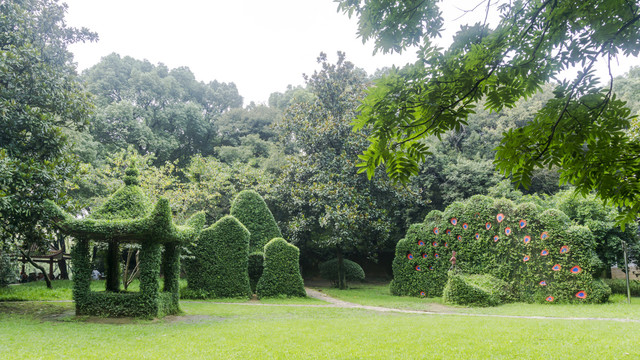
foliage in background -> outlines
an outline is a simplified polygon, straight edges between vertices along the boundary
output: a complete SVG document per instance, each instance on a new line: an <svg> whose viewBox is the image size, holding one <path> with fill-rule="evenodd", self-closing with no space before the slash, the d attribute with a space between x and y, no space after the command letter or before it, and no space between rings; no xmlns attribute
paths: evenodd
<svg viewBox="0 0 640 360"><path fill-rule="evenodd" d="M78 163L75 157L69 153L69 143L64 128L75 129L87 126L92 105L77 79L72 55L67 48L72 43L97 40L97 35L84 28L80 29L67 27L64 21L65 6L52 0L26 0L22 1L5 1L0 4L0 101L0 196L0 242L29 249L30 245L36 243L46 252L46 243L54 234L45 230L42 203L43 199L51 199L62 205L68 202L67 192L68 182L77 170Z"/></svg>
<svg viewBox="0 0 640 360"><path fill-rule="evenodd" d="M610 287L613 294L619 294L627 296L627 286L626 279L605 279L604 282ZM640 280L635 280L631 274L629 285L630 295L636 297L640 297Z"/></svg>
<svg viewBox="0 0 640 360"><path fill-rule="evenodd" d="M313 258L323 251L333 251L340 260L343 253L357 253L374 258L382 249L389 249L404 230L408 210L420 205L422 200L415 189L403 189L393 186L383 173L370 182L356 174L355 163L357 155L364 149L366 139L351 131L350 122L357 113L356 109L363 95L366 77L364 73L346 60L344 53L339 53L336 65L329 63L324 53L317 59L323 68L306 77L307 87L315 96L314 101L295 104L289 108L278 128L284 141L293 145L296 151L287 158L287 162L267 199L273 206L275 217L281 220L283 234L301 249L304 258Z"/></svg>
<svg viewBox="0 0 640 360"><path fill-rule="evenodd" d="M213 145L217 139L215 120L228 110L242 106L242 99L233 83L222 83L214 81L208 83L198 82L192 72L186 67L171 69L162 64L154 65L147 61L140 61L127 56L122 58L117 54L110 54L82 74L82 79L91 93L95 95L97 110L91 121L90 134L93 141L99 143L96 152L106 154L132 146L141 154L154 154L154 165L161 165L168 161L180 160L186 164L190 157L197 154L205 156L213 154Z"/></svg>
<svg viewBox="0 0 640 360"><path fill-rule="evenodd" d="M257 294L258 298L276 297L307 297L299 267L299 249L282 238L275 238L268 242L264 248L264 271L257 285Z"/></svg>
<svg viewBox="0 0 640 360"><path fill-rule="evenodd" d="M374 40L376 50L401 52L412 46L418 46L418 61L399 70L394 70L370 87L359 117L354 123L356 130L372 125L374 130L369 136L370 147L363 153L359 164L371 179L376 168L383 166L392 179L403 182L418 173L418 164L426 158L430 149L419 140L432 135L439 136L450 130L460 130L481 100L486 99L485 108L498 112L511 107L520 99L530 97L566 69L578 68L575 78L557 83L553 95L535 115L534 120L518 128L507 131L496 154L499 170L526 187L530 184L534 168L558 166L562 182L573 183L582 195L596 189L597 196L624 209L618 221L632 223L640 211L640 183L635 175L640 170L639 143L626 136L625 129L629 127L630 110L613 93L613 77L610 86L601 87L593 69L599 60L611 67L616 55L637 56L640 51L640 7L636 2L600 0L576 1L489 2L473 10L486 12L484 23L462 26L447 50L438 49L431 41L442 33L443 18L435 0L415 2L340 0L338 9L359 19L359 34L364 41ZM493 29L487 21L489 13L499 13L500 19Z"/></svg>
<svg viewBox="0 0 640 360"><path fill-rule="evenodd" d="M323 279L331 281L332 284L337 287L339 278L338 271L338 259L333 259L319 264L319 271L320 275ZM346 282L354 282L356 281L361 282L365 280L365 274L361 266L355 262L344 258L343 263L345 276L344 274Z"/></svg>

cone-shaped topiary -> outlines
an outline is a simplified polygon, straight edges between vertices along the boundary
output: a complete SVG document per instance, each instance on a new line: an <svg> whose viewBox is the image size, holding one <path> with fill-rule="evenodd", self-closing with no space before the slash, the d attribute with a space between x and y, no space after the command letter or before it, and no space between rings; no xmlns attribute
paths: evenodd
<svg viewBox="0 0 640 360"><path fill-rule="evenodd" d="M287 242L282 238L275 238L268 242L264 249L264 271L257 285L257 294L259 298L279 296L302 297L306 296L304 285L299 269L299 249L295 246Z"/></svg>
<svg viewBox="0 0 640 360"><path fill-rule="evenodd" d="M236 197L231 205L230 214L239 220L250 232L250 253L255 252L262 252L266 244L271 240L282 236L281 232L271 212L267 206L263 198L256 192L252 190L242 190Z"/></svg>
<svg viewBox="0 0 640 360"><path fill-rule="evenodd" d="M248 273L248 258L249 232L234 216L225 216L210 227L202 231L192 251L195 259L190 260L187 267L187 274L188 288L193 291L206 293L210 297L251 297L251 292Z"/></svg>

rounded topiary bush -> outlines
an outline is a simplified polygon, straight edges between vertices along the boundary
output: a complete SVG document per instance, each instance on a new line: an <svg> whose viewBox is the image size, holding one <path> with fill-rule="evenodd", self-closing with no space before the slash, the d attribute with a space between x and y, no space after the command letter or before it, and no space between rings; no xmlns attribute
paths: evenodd
<svg viewBox="0 0 640 360"><path fill-rule="evenodd" d="M193 259L188 262L187 273L188 288L201 294L205 292L211 297L251 297L248 269L248 258L249 232L234 216L225 216L214 224L201 232L195 246L192 250Z"/></svg>
<svg viewBox="0 0 640 360"><path fill-rule="evenodd" d="M264 268L263 273L257 285L257 294L259 298L268 297L286 296L291 297L305 297L306 293L302 277L299 268L299 249L295 246L287 242L282 238L275 238L268 242L264 249Z"/></svg>
<svg viewBox="0 0 640 360"><path fill-rule="evenodd" d="M250 252L262 252L265 245L272 239L282 237L281 232L271 212L260 194L252 190L242 190L236 197L231 205L230 214L239 220L250 232Z"/></svg>
<svg viewBox="0 0 640 360"><path fill-rule="evenodd" d="M334 259L324 262L319 265L320 276L325 279L331 281L333 285L337 285L338 281L338 259ZM362 282L365 278L365 274L363 270L360 265L350 260L344 259L343 262L346 280L351 282L356 281Z"/></svg>

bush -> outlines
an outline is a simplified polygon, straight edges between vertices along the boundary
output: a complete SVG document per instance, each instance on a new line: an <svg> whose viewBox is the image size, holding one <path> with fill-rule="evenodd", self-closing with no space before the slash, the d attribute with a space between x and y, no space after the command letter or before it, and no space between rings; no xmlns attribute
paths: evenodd
<svg viewBox="0 0 640 360"><path fill-rule="evenodd" d="M424 296L440 296L447 281L447 273L452 252L456 251L457 269L466 274L488 274L511 284L516 297L522 301L600 302L607 298L607 288L593 282L593 273L599 267L595 250L594 238L589 228L573 225L565 214L555 208L541 212L534 203L526 203L516 206L508 199L494 199L484 196L474 196L465 202L453 203L442 212L432 211L425 219L425 223L412 225L409 229L405 238L398 242L393 263L394 278L389 289L395 295Z"/></svg>
<svg viewBox="0 0 640 360"><path fill-rule="evenodd" d="M268 242L264 249L264 271L257 285L257 294L259 298L284 296L293 297L306 297L303 280L299 268L299 249L295 246L286 242L283 238L275 238Z"/></svg>
<svg viewBox="0 0 640 360"><path fill-rule="evenodd" d="M605 279L604 281L610 288L613 294L622 294L626 296L627 294L626 279ZM629 284L631 296L640 296L640 281L636 280L630 280Z"/></svg>
<svg viewBox="0 0 640 360"><path fill-rule="evenodd" d="M448 280L443 292L445 302L461 305L482 306L495 306L515 300L510 285L506 282L489 275L469 275L455 274L449 271Z"/></svg>
<svg viewBox="0 0 640 360"><path fill-rule="evenodd" d="M207 292L210 297L244 297L249 298L251 294L248 271L248 258L249 232L234 216L225 216L214 224L201 232L195 246L192 250L194 258L189 261L187 276L188 288L197 293Z"/></svg>
<svg viewBox="0 0 640 360"><path fill-rule="evenodd" d="M262 252L266 244L274 238L280 238L282 235L272 214L262 197L256 192L252 190L242 190L236 197L231 205L230 214L239 220L250 232L250 237L249 252Z"/></svg>
<svg viewBox="0 0 640 360"><path fill-rule="evenodd" d="M320 276L325 279L331 281L334 286L337 286L338 282L338 259L334 259L324 262L319 265ZM365 274L363 270L360 265L350 260L344 259L343 263L346 279L348 281L358 281L362 282L365 278Z"/></svg>

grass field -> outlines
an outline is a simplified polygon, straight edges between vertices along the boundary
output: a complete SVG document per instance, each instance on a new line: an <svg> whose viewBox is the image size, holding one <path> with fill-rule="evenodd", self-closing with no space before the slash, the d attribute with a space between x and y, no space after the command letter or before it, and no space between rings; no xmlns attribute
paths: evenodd
<svg viewBox="0 0 640 360"><path fill-rule="evenodd" d="M447 315L388 313L346 308L303 306L322 304L318 299L275 299L262 305L224 304L208 301L181 301L183 315L156 320L118 319L75 317L72 303L30 302L0 302L0 358L5 359L165 359L169 358L214 359L485 359L640 359L639 333L640 322L549 319L532 319ZM413 308L430 306L439 311L446 310L468 313L500 314L514 312L541 315L540 311L569 312L574 315L600 312L598 317L620 317L624 312L620 310L621 304L544 306L521 304L482 309L451 307L421 299L391 297L382 285L363 285L344 292L327 288L322 291L351 302L382 306ZM640 305L637 301L630 307L638 315Z"/></svg>
<svg viewBox="0 0 640 360"><path fill-rule="evenodd" d="M526 304L520 303L508 304L496 307L480 308L471 308L442 304L442 298L428 298L400 297L391 295L387 284L381 285L361 284L353 286L347 290L339 290L335 288L326 287L316 288L331 296L346 301L364 305L376 306L412 310L420 310L453 313L480 314L527 316L566 317L611 318L631 319L640 320L640 297L632 297L631 306L627 302L626 297L619 295L612 295L609 302L605 304Z"/></svg>

